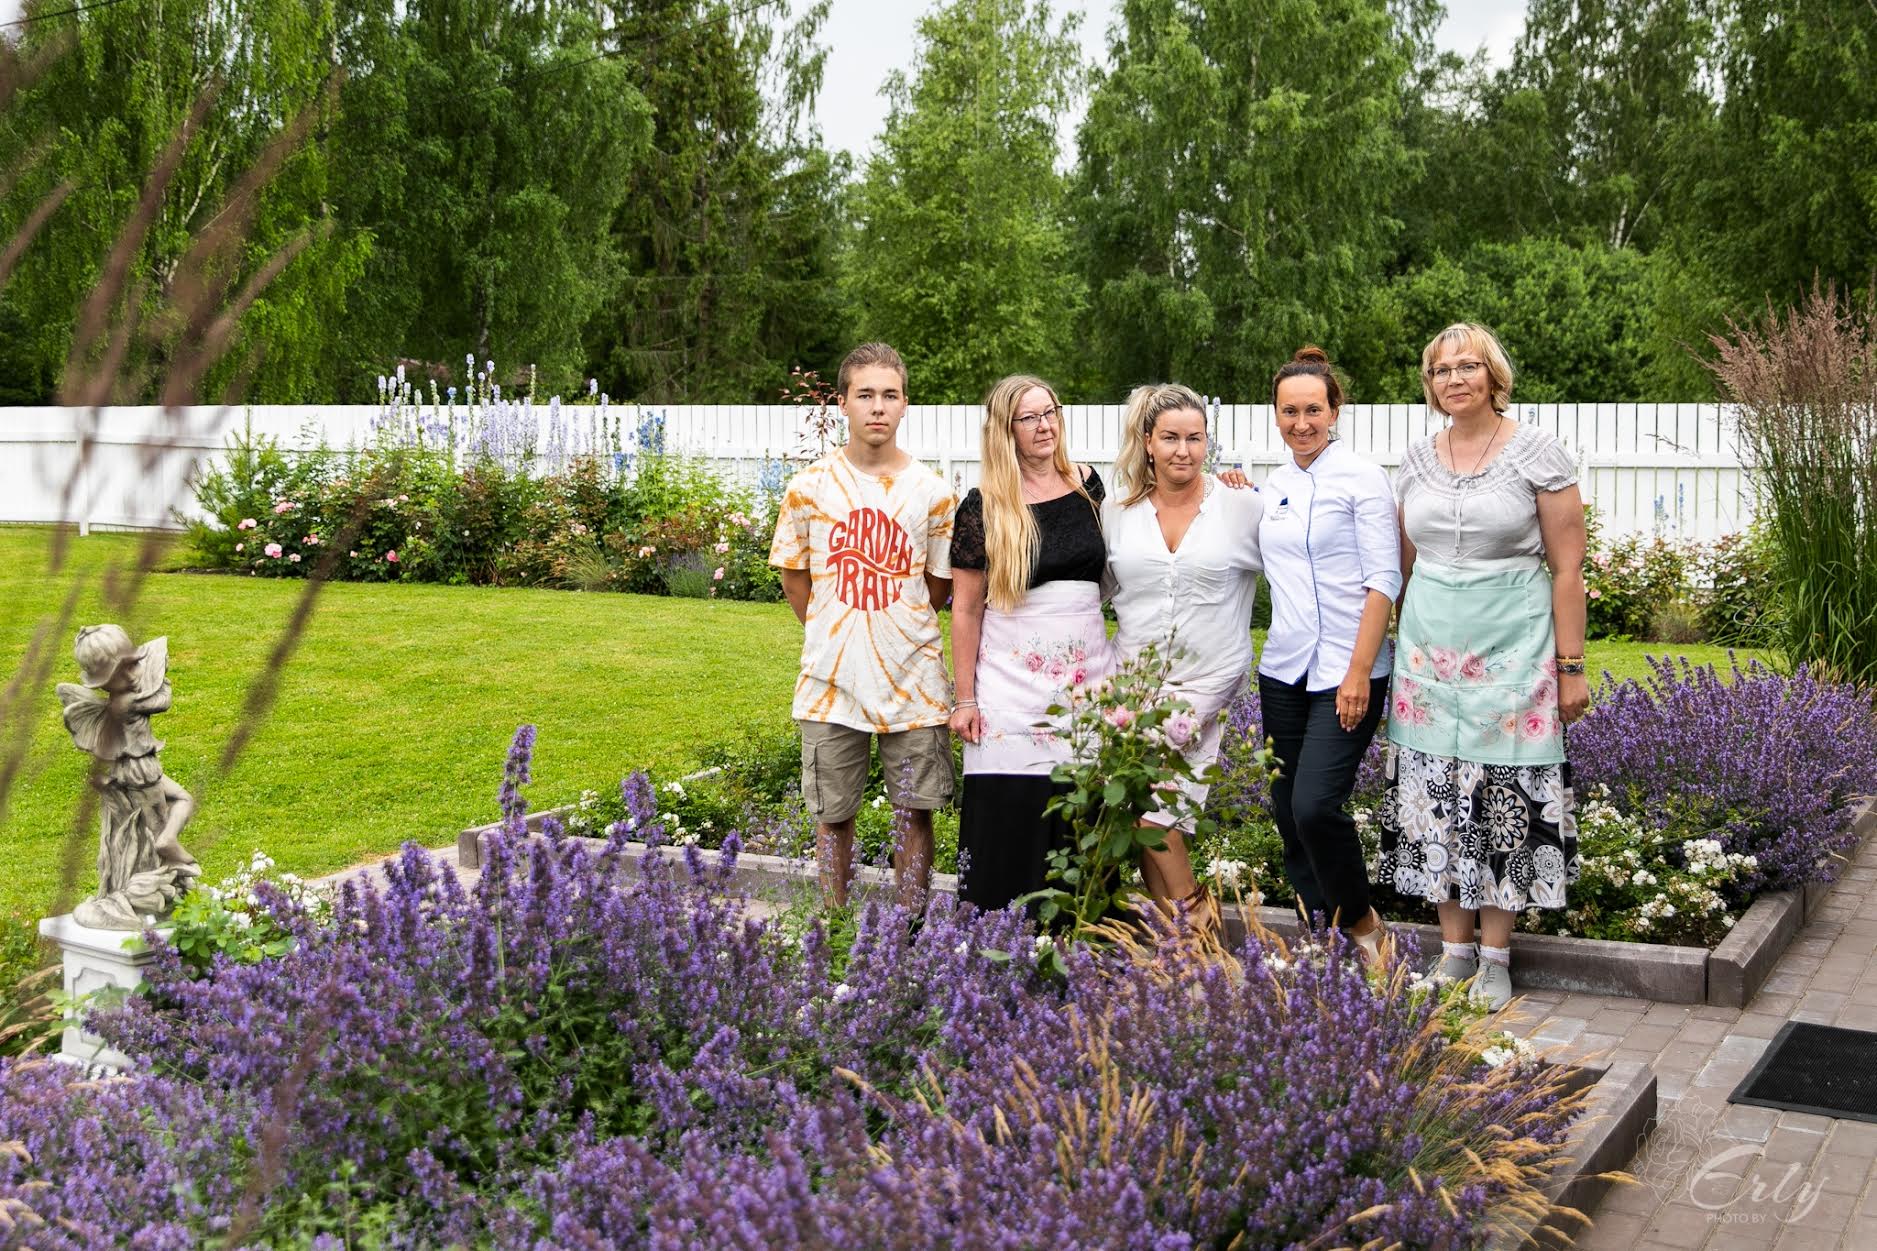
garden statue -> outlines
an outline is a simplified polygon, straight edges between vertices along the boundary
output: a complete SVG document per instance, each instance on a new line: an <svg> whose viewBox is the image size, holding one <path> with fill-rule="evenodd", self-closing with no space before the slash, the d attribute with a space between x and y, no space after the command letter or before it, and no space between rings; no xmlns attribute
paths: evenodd
<svg viewBox="0 0 1877 1251"><path fill-rule="evenodd" d="M164 774L157 758L163 744L151 735L150 716L170 709L166 637L134 647L128 634L116 624L80 628L74 648L82 684L60 683L57 688L65 724L77 747L95 757L91 780L100 795L101 829L98 894L79 904L72 915L80 925L103 929L138 930L171 910L200 874L200 867L178 840L196 805L188 792Z"/></svg>

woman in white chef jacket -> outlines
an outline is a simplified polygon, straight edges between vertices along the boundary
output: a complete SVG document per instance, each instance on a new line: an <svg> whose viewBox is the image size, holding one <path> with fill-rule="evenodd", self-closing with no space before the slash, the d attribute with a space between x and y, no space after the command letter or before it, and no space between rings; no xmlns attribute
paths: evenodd
<svg viewBox="0 0 1877 1251"><path fill-rule="evenodd" d="M1370 964L1384 958L1386 933L1371 905L1367 866L1354 821L1345 809L1359 768L1386 705L1391 659L1386 636L1392 605L1401 590L1400 549L1392 489L1386 472L1332 437L1345 398L1340 379L1322 349L1306 346L1277 372L1272 386L1277 429L1290 454L1263 484L1260 541L1274 614L1258 666L1263 731L1274 740L1280 773L1272 788L1272 810L1283 841L1287 874L1306 912L1342 927Z"/></svg>
<svg viewBox="0 0 1877 1251"><path fill-rule="evenodd" d="M1173 692L1193 705L1202 728L1184 754L1197 771L1216 760L1222 732L1222 712L1246 686L1253 658L1250 623L1260 565L1259 545L1260 499L1256 491L1227 488L1204 470L1209 442L1204 401L1188 387L1172 383L1137 387L1128 398L1122 448L1115 466L1116 486L1103 503L1103 527L1118 626L1114 642L1125 659L1151 644L1175 654L1168 679ZM1184 834L1166 813L1155 813L1146 821L1167 826L1165 848L1143 854L1142 877L1155 899L1199 905L1205 898L1194 877ZM1204 800L1205 786L1188 782L1185 787L1196 803Z"/></svg>

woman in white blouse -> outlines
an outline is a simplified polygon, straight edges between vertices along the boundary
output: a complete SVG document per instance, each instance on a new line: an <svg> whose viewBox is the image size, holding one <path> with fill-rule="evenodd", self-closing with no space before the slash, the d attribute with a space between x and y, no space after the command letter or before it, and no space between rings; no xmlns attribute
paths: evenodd
<svg viewBox="0 0 1877 1251"><path fill-rule="evenodd" d="M1371 905L1367 866L1354 821L1345 809L1359 768L1385 707L1390 661L1386 637L1392 606L1401 586L1400 553L1392 488L1386 472L1332 437L1345 398L1340 380L1321 348L1305 347L1277 372L1272 388L1278 430L1291 455L1264 483L1259 533L1264 570L1272 592L1272 622L1258 666L1264 730L1273 740L1281 771L1271 790L1274 816L1283 840L1287 876L1306 912L1342 926L1371 964L1384 958L1385 931Z"/></svg>
<svg viewBox="0 0 1877 1251"><path fill-rule="evenodd" d="M1175 693L1193 704L1203 730L1185 754L1197 771L1216 760L1222 732L1221 714L1245 686L1253 658L1250 625L1259 568L1259 498L1256 492L1224 488L1204 470L1208 444L1204 401L1185 385L1163 384L1137 387L1128 398L1121 452L1115 466L1116 488L1103 503L1103 527L1118 623L1115 644L1125 659L1150 644L1175 653L1168 680ZM1146 821L1168 827L1164 848L1144 854L1141 872L1149 891L1157 900L1202 903L1182 833L1163 812ZM1196 803L1203 801L1207 787L1189 782L1185 787Z"/></svg>
<svg viewBox="0 0 1877 1251"><path fill-rule="evenodd" d="M1423 897L1438 907L1443 939L1442 978L1472 980L1471 995L1495 1011L1511 997L1510 941L1516 918L1526 908L1563 908L1580 867L1564 726L1582 715L1588 703L1585 664L1584 516L1574 459L1556 437L1510 417L1513 368L1496 335L1476 323L1455 323L1435 337L1423 351L1424 392L1430 409L1451 419L1445 429L1409 449L1396 479L1407 586L1402 602L1389 727L1388 787L1381 814L1383 856L1377 875L1403 894Z"/></svg>

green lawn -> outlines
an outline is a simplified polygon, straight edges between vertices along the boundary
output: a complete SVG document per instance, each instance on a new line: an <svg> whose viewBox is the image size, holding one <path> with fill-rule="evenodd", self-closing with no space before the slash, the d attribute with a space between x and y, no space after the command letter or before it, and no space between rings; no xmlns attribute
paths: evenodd
<svg viewBox="0 0 1877 1251"><path fill-rule="evenodd" d="M441 845L463 826L492 818L507 741L523 721L540 726L533 793L542 804L615 780L634 767L681 770L706 743L753 728L786 726L800 631L786 607L542 590L343 584L326 587L299 648L283 672L276 707L227 777L218 776L216 761L238 720L246 693L306 587L299 582L170 573L152 575L132 612L106 612L100 585L107 571L134 563L140 539L116 534L73 541L64 571L48 574L49 531L0 527L0 676L13 677L40 622L54 619L75 587L78 606L45 689L0 724L0 744L30 733L30 750L0 812L0 912L45 910L53 901L86 764L61 727L50 682L76 680L69 640L78 625L118 619L138 640L168 634L175 707L155 721L167 770L202 801L185 841L217 879L259 847L289 870L313 876L394 851L406 838ZM1627 676L1645 672L1648 645L1592 644L1591 665ZM81 892L90 886L96 832L87 828L79 846ZM1690 646L1678 650L1726 665L1724 649Z"/></svg>

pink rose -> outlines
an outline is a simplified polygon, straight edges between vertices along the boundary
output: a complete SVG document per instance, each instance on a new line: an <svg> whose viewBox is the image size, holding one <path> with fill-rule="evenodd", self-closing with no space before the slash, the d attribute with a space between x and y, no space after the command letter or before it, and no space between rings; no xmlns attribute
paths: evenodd
<svg viewBox="0 0 1877 1251"><path fill-rule="evenodd" d="M713 551L718 554L725 554L730 550L730 546L728 542L719 542L714 545Z"/></svg>
<svg viewBox="0 0 1877 1251"><path fill-rule="evenodd" d="M1531 697L1534 702L1541 705L1550 705L1555 703L1557 696L1557 689L1555 680L1549 677L1541 677L1532 688Z"/></svg>
<svg viewBox="0 0 1877 1251"><path fill-rule="evenodd" d="M358 554L356 550L349 551L349 556L352 558L357 558Z"/></svg>
<svg viewBox="0 0 1877 1251"><path fill-rule="evenodd" d="M720 566L715 569L712 576L713 581L720 581L724 578L725 572L725 568Z"/></svg>
<svg viewBox="0 0 1877 1251"><path fill-rule="evenodd" d="M1047 668L1048 677L1059 679L1067 672L1067 664L1060 658L1052 658L1048 661Z"/></svg>
<svg viewBox="0 0 1877 1251"><path fill-rule="evenodd" d="M277 542L270 542L265 546L264 551L268 557L279 558L282 554L283 550L281 545Z"/></svg>
<svg viewBox="0 0 1877 1251"><path fill-rule="evenodd" d="M1079 687L1086 682L1087 674L1085 668L1077 667L1071 673L1069 679L1071 685Z"/></svg>
<svg viewBox="0 0 1877 1251"><path fill-rule="evenodd" d="M1540 665L1541 670L1546 674L1555 677L1556 675L1556 661L1554 657L1547 657Z"/></svg>
<svg viewBox="0 0 1877 1251"><path fill-rule="evenodd" d="M1549 736L1552 728L1552 719L1542 711L1533 710L1525 713L1520 720L1520 729L1526 739L1536 741Z"/></svg>
<svg viewBox="0 0 1877 1251"><path fill-rule="evenodd" d="M1183 750L1194 740L1199 727L1198 718L1191 712L1184 710L1177 710L1168 717L1164 724L1164 732L1169 743L1177 749Z"/></svg>
<svg viewBox="0 0 1877 1251"><path fill-rule="evenodd" d="M1025 657L1025 663L1028 670L1033 673L1041 672L1045 663L1045 659L1040 653L1032 652Z"/></svg>
<svg viewBox="0 0 1877 1251"><path fill-rule="evenodd" d="M1425 667L1426 661L1425 653L1418 647L1409 648L1407 659L1409 667L1413 670L1418 671Z"/></svg>
<svg viewBox="0 0 1877 1251"><path fill-rule="evenodd" d="M1461 661L1459 669L1460 676L1470 681L1478 681L1484 679L1487 673L1485 660L1480 654L1468 652Z"/></svg>
<svg viewBox="0 0 1877 1251"><path fill-rule="evenodd" d="M1135 722L1135 715L1132 710L1124 706L1117 705L1108 709L1103 715L1105 720L1116 729L1126 730Z"/></svg>
<svg viewBox="0 0 1877 1251"><path fill-rule="evenodd" d="M1399 720L1412 721L1412 706L1407 696L1398 691L1394 694L1392 707L1394 717Z"/></svg>
<svg viewBox="0 0 1877 1251"><path fill-rule="evenodd" d="M1602 598L1602 593L1599 589L1593 588L1588 591L1588 598L1594 600Z"/></svg>
<svg viewBox="0 0 1877 1251"><path fill-rule="evenodd" d="M1436 647L1430 650L1430 659L1437 676L1443 681L1451 679L1458 668L1459 660L1458 655L1452 648Z"/></svg>
<svg viewBox="0 0 1877 1251"><path fill-rule="evenodd" d="M301 559L301 555L298 553L292 553L287 558L290 563L300 563Z"/></svg>
<svg viewBox="0 0 1877 1251"><path fill-rule="evenodd" d="M238 553L245 551L245 543L238 543L234 550Z"/></svg>
<svg viewBox="0 0 1877 1251"><path fill-rule="evenodd" d="M1411 722L1416 725L1425 725L1429 723L1431 716L1429 709L1424 705L1415 705L1412 709Z"/></svg>
<svg viewBox="0 0 1877 1251"><path fill-rule="evenodd" d="M288 500L281 500L276 502L273 512L277 515L282 515L292 510L294 506L292 501Z"/></svg>
<svg viewBox="0 0 1877 1251"><path fill-rule="evenodd" d="M384 559L389 563L397 563L399 559L398 554L394 549L386 552Z"/></svg>
<svg viewBox="0 0 1877 1251"><path fill-rule="evenodd" d="M248 530L257 528L259 523L253 518L244 518L238 523L237 530Z"/></svg>

